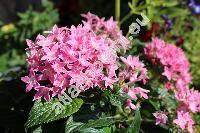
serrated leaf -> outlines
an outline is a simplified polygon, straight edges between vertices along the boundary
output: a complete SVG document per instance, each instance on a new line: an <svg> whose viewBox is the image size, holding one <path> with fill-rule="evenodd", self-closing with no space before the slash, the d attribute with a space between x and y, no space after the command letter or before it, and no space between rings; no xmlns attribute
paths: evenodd
<svg viewBox="0 0 200 133"><path fill-rule="evenodd" d="M56 114L55 110L52 109L53 104L59 102L57 101L59 100L55 99L50 102L44 102L44 103L40 101L36 101L29 114L29 117L25 125L26 128L29 128L33 126L41 124L46 123L57 120L62 118L66 118L66 117L71 115L78 111L82 104L83 104L83 100L78 98L74 98L70 105L63 105L65 108L58 114Z"/></svg>
<svg viewBox="0 0 200 133"><path fill-rule="evenodd" d="M141 122L141 118L140 111L138 110L135 111L135 116L133 121L129 128L129 132L132 133L139 133Z"/></svg>

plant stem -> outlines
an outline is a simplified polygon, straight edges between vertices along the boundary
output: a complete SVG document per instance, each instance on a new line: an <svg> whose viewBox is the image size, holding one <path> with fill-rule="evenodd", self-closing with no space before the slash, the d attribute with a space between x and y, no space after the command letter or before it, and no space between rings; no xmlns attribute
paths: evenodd
<svg viewBox="0 0 200 133"><path fill-rule="evenodd" d="M131 12L124 17L122 19L120 23L120 25L132 16L132 13Z"/></svg>
<svg viewBox="0 0 200 133"><path fill-rule="evenodd" d="M125 16L123 17L120 23L120 25L121 25L133 15L136 14L136 15L140 15L140 12L138 12L134 11L136 12L130 11L130 13L129 13Z"/></svg>
<svg viewBox="0 0 200 133"><path fill-rule="evenodd" d="M115 0L115 18L118 23L119 28L120 26L120 0Z"/></svg>

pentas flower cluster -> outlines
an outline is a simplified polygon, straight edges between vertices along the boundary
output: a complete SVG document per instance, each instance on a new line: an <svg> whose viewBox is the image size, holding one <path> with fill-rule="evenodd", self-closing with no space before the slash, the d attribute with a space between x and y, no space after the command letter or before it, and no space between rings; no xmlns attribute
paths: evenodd
<svg viewBox="0 0 200 133"><path fill-rule="evenodd" d="M194 123L189 113L190 112L178 111L177 114L177 120L176 118L173 122L178 125L183 129L186 129L191 133L193 132L193 127Z"/></svg>
<svg viewBox="0 0 200 133"><path fill-rule="evenodd" d="M189 63L182 50L174 45L168 44L167 45L164 41L157 38L152 39L152 43L148 44L144 50L146 56L153 61L158 61L164 68L164 72L161 74L163 75L171 82L175 82L175 87L180 90L186 90L189 83L191 83L191 76L189 72L190 68ZM168 86L167 89L171 89L172 86L170 86L169 81L166 86Z"/></svg>
<svg viewBox="0 0 200 133"><path fill-rule="evenodd" d="M164 41L157 38L154 38L151 43L146 46L144 50L145 54L153 63L158 65L159 64L164 68L164 72L161 74L166 77L168 81L165 85L166 89L168 90L172 89L175 93L175 98L179 101L181 106L180 105L179 110L183 109L180 115L180 112L178 112L178 117L174 122L180 126L183 129L187 128L189 130L188 131L192 132L192 128L191 128L194 123L192 119L189 115L189 111L196 112L200 112L199 108L200 102L200 100L196 100L200 98L200 94L198 91L191 89L188 87L191 82L191 76L189 71L190 67L189 68L189 63L182 50L174 45L168 44L164 42ZM182 118L181 116L185 114L187 114L185 117L187 116L187 120L183 124L182 122Z"/></svg>
<svg viewBox="0 0 200 133"><path fill-rule="evenodd" d="M147 73L147 69L143 66L145 66L139 59L139 57L137 57L129 55L127 58L121 57L122 62L126 65L124 70L120 71L119 76L119 78L121 82L125 81L129 81L128 82L124 84L123 91L129 95L130 97L131 98L127 100L126 105L127 107L135 110L136 108L136 107L131 101L131 100L135 100L136 101L138 99L137 96L138 95L143 98L146 99L148 99L147 92L148 94L149 90L144 89L140 87L135 86L135 85L137 82L141 82L145 85L148 79Z"/></svg>
<svg viewBox="0 0 200 133"><path fill-rule="evenodd" d="M38 35L34 42L27 40L28 49L27 51L28 55L27 60L29 67L29 75L21 78L27 85L26 90L29 91L32 89L36 90L37 92L34 98L36 100L44 97L45 100L50 101L51 97L58 95L62 95L65 90L71 85L75 85L79 90L83 91L96 86L103 88L109 87L112 88L114 83L118 82L118 79L115 72L118 68L117 63L117 54L116 52L117 48L114 42L113 38L115 39L122 36L122 34L117 28L116 22L111 19L107 21L105 21L90 13L83 15L88 19L83 25L73 26L70 28L65 27L59 28L55 25L46 37L42 35ZM121 44L125 48L129 44Z"/></svg>

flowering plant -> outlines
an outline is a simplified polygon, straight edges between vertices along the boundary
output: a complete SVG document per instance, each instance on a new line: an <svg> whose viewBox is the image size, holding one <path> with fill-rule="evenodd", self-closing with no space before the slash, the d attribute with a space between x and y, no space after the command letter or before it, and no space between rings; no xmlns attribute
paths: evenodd
<svg viewBox="0 0 200 133"><path fill-rule="evenodd" d="M163 128L163 130L177 130L181 129L193 133L195 122L193 119L193 113L200 112L200 93L196 90L189 88L192 77L190 73L190 65L182 49L172 44L169 44L158 38L153 38L151 42L146 44L140 54L136 53L131 53L133 48L138 46L133 44L127 39L123 35L113 18L106 20L91 13L81 15L86 19L79 26L63 27L59 28L55 25L51 31L46 31L47 35L38 35L35 41L27 40L27 49L28 75L21 78L26 84L26 91L36 90L36 93L33 100L36 101L30 113L29 119L26 124L27 128L56 120L70 116L67 121L66 128L70 132L83 132L92 131L113 132L118 131L139 132L142 128L140 130L140 124L155 120L155 124ZM73 85L81 93L68 105L57 115L51 107L54 102L58 101L57 97L61 96ZM80 119L83 113L94 115L94 118L88 118ZM144 111L148 108L152 111L148 114ZM117 41L122 39L124 41Z"/></svg>
<svg viewBox="0 0 200 133"><path fill-rule="evenodd" d="M186 3L182 2L178 6L177 1L171 0L165 2L145 0L143 1L134 0L128 4L130 8L130 13L120 20L120 13L118 9L120 6L120 0L116 0L116 18L105 19L91 13L82 14L83 20L78 26L64 27L54 25L50 31L44 31L44 34L39 34L34 41L32 35L48 28L57 18L56 11L52 12L53 6L45 10L44 17L38 17L40 13L27 11L29 12L19 15L22 19L18 25L7 25L7 28L2 27L2 35L7 35L15 33L18 40L22 44L25 34L29 39L26 40L27 46L26 51L28 68L26 72L23 71L18 67L0 75L0 97L2 100L0 109L5 111L0 111L0 125L13 122L18 132L24 132L24 126L18 126L20 122L25 123L26 132L64 132L68 133L87 132L103 133L122 132L149 132L149 129L156 132L199 132L200 93L197 89L197 85L193 85L194 78L198 83L198 74L196 69L200 68L194 64L199 62L192 59L198 55L198 48L188 49L192 47L183 45L185 39L187 45L193 44L198 45L198 37L199 33L198 28L190 31L187 31L191 28L189 24L182 23L182 20L186 21L189 11L198 15L198 5L193 1ZM129 30L126 37L122 31L124 24L132 16L136 16L136 21L129 26ZM199 28L199 22L194 16L190 16L189 20L195 22L194 25ZM38 18L37 24L30 21L31 16ZM46 21L49 17L50 11L55 18L51 21ZM24 34L17 32L18 27L24 27ZM188 4L188 9L181 9L180 7ZM177 37L177 33L182 34L184 28L184 36ZM175 17L177 12L182 12L181 16ZM45 21L47 28L43 27L41 22ZM8 91L11 92L17 90L17 93L9 94ZM25 87L27 94L22 95ZM9 27L15 29L8 32ZM33 29L26 30L32 25ZM174 43L174 35L177 39ZM5 100L7 105L2 104ZM5 117L8 113L9 119ZM20 74L20 81L17 79ZM136 33L134 29L139 29ZM4 97L3 91L6 92ZM171 12L172 6L174 10ZM11 98L8 98L8 93Z"/></svg>

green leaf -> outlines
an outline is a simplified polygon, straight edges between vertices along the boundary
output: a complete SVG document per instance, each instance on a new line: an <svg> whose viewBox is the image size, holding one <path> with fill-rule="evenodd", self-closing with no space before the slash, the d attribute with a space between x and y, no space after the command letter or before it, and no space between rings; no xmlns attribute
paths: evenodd
<svg viewBox="0 0 200 133"><path fill-rule="evenodd" d="M92 128L88 128L86 129L81 130L78 132L83 133L105 133L101 131L103 130Z"/></svg>
<svg viewBox="0 0 200 133"><path fill-rule="evenodd" d="M105 133L111 133L112 131L111 127L105 127L102 129L104 132Z"/></svg>
<svg viewBox="0 0 200 133"><path fill-rule="evenodd" d="M105 127L101 129L89 128L79 131L81 133L111 133L111 128L109 127Z"/></svg>
<svg viewBox="0 0 200 133"><path fill-rule="evenodd" d="M127 95L115 94L111 94L110 99L111 104L114 106L122 106L127 98L129 98L129 96Z"/></svg>
<svg viewBox="0 0 200 133"><path fill-rule="evenodd" d="M139 133L141 122L141 118L140 111L138 110L135 111L135 116L133 121L129 128L129 132L132 133Z"/></svg>
<svg viewBox="0 0 200 133"><path fill-rule="evenodd" d="M113 124L114 122L115 124L115 118L113 117L104 117L106 118L102 118L95 120L91 120L87 123L82 125L79 129L80 131L80 129L93 128L97 128L106 127Z"/></svg>
<svg viewBox="0 0 200 133"><path fill-rule="evenodd" d="M159 101L155 99L153 99L149 100L149 101L153 106L156 110L160 110L160 102Z"/></svg>
<svg viewBox="0 0 200 133"><path fill-rule="evenodd" d="M158 6L171 7L175 6L179 3L177 1L171 0L166 1L160 0L155 0L150 3L154 6Z"/></svg>
<svg viewBox="0 0 200 133"><path fill-rule="evenodd" d="M105 127L103 128L99 129L93 128L89 128L78 131L81 133L111 133L111 128L109 127Z"/></svg>
<svg viewBox="0 0 200 133"><path fill-rule="evenodd" d="M66 123L65 129L65 133L75 133L79 132L84 133L111 133L111 128L107 126L109 126L115 123L115 119L117 118L113 117L108 117L102 118L95 120L91 120L87 123L75 122L72 117L69 117L69 118Z"/></svg>
<svg viewBox="0 0 200 133"><path fill-rule="evenodd" d="M36 101L30 112L28 120L25 125L26 129L31 127L37 125L50 122L53 121L63 118L67 118L66 117L71 115L77 112L83 103L83 100L78 98L74 98L70 105L63 105L64 107L64 109L58 114L55 113L55 110L52 109L53 104L57 103L58 101L59 100L55 99L50 102L44 102L44 103L40 101Z"/></svg>
<svg viewBox="0 0 200 133"><path fill-rule="evenodd" d="M119 96L115 95L111 95L110 97L110 101L113 106L122 106L122 104L123 104L119 98Z"/></svg>
<svg viewBox="0 0 200 133"><path fill-rule="evenodd" d="M38 128L33 131L33 133L42 133L42 129L40 125Z"/></svg>
<svg viewBox="0 0 200 133"><path fill-rule="evenodd" d="M73 116L69 117L66 123L65 129L65 133L71 133L77 129L77 127L81 126L83 123L79 122L75 122L73 121L73 117L71 117Z"/></svg>

